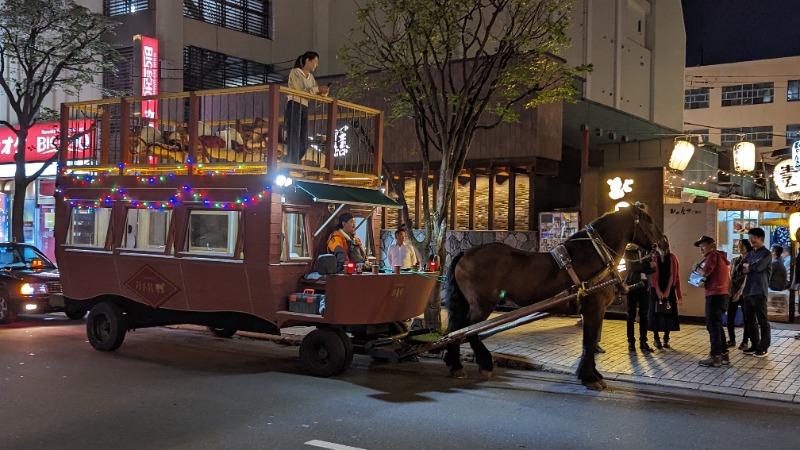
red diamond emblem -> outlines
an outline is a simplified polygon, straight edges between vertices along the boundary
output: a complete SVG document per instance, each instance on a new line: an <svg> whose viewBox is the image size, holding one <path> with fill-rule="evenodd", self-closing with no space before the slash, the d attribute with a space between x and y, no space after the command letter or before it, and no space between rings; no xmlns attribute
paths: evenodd
<svg viewBox="0 0 800 450"><path fill-rule="evenodd" d="M123 284L127 287L135 292L155 309L165 302L180 290L149 266L146 265Z"/></svg>

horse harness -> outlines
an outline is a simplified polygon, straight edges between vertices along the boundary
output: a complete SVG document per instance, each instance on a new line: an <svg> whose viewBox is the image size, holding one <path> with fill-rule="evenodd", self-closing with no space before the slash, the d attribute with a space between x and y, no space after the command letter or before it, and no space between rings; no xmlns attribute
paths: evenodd
<svg viewBox="0 0 800 450"><path fill-rule="evenodd" d="M591 225L587 225L585 230L595 250L603 263L605 268L595 275L587 282L580 280L575 271L572 264L572 260L567 249L563 243L550 250L550 254L555 260L560 269L566 270L572 281L574 283L570 290L576 290L579 298L586 295L587 283L590 287L600 280L604 278L609 272L614 275L618 283L624 281L617 268L617 265L608 247L603 241L600 235L594 229Z"/></svg>

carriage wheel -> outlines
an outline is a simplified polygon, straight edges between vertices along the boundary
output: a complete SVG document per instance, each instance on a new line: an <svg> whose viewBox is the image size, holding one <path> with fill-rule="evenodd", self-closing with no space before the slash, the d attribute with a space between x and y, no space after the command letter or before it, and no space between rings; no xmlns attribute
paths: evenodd
<svg viewBox="0 0 800 450"><path fill-rule="evenodd" d="M222 338L229 338L233 336L238 330L234 327L219 327L207 326L208 329L214 336Z"/></svg>
<svg viewBox="0 0 800 450"><path fill-rule="evenodd" d="M342 372L347 358L347 352L343 340L335 331L327 329L316 329L304 337L301 343L299 351L302 365L308 373L315 376L326 377L332 376Z"/></svg>
<svg viewBox="0 0 800 450"><path fill-rule="evenodd" d="M342 330L337 329L335 331L340 338L344 344L345 348L345 360L342 368L339 373L345 372L350 366L352 362L354 354L354 347L351 338Z"/></svg>
<svg viewBox="0 0 800 450"><path fill-rule="evenodd" d="M123 311L118 305L108 302L102 302L94 306L90 312L87 321L87 336L90 343L95 350L106 351L114 351L121 345L125 337L127 330L127 321Z"/></svg>

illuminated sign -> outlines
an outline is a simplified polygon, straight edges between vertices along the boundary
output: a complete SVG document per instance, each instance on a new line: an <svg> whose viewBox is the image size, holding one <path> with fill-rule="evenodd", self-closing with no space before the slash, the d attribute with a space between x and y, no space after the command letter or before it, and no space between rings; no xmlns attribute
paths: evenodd
<svg viewBox="0 0 800 450"><path fill-rule="evenodd" d="M46 161L58 152L60 136L60 123L56 122L34 124L29 130L26 141L26 162L39 162ZM69 128L68 132L69 136L81 135L77 139L71 140L69 150L69 159L81 159L91 156L93 145L93 120L88 120L68 121ZM19 143L17 136L10 128L2 127L0 131L0 164L8 164L15 163L14 159Z"/></svg>
<svg viewBox="0 0 800 450"><path fill-rule="evenodd" d="M773 174L773 178L778 195L782 200L792 200L800 198L800 171L794 165L793 159L786 159L776 164Z"/></svg>
<svg viewBox="0 0 800 450"><path fill-rule="evenodd" d="M141 72L141 95L146 96L157 95L159 92L159 59L158 40L147 36L141 36L141 57L142 61ZM158 104L157 100L147 100L142 102L142 117L146 118L157 119L158 115Z"/></svg>
<svg viewBox="0 0 800 450"><path fill-rule="evenodd" d="M334 157L343 156L347 154L350 148L349 144L347 142L347 137L346 133L349 128L348 124L336 130L334 136Z"/></svg>
<svg viewBox="0 0 800 450"><path fill-rule="evenodd" d="M626 193L632 192L632 188L631 185L635 182L631 179L625 179L624 181L619 177L615 177L615 178L607 180L607 183L610 187L609 194L608 194L611 199L616 200L622 199Z"/></svg>
<svg viewBox="0 0 800 450"><path fill-rule="evenodd" d="M793 163L794 168L800 170L800 140L793 142L791 149L791 155Z"/></svg>

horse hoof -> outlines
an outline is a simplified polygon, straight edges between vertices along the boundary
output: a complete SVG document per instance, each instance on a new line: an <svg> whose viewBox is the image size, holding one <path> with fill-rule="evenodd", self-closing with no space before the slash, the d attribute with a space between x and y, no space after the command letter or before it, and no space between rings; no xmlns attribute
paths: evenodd
<svg viewBox="0 0 800 450"><path fill-rule="evenodd" d="M493 377L493 371L491 370L485 370L481 368L480 370L479 368L479 373L484 376L484 377L487 381L492 379L491 378Z"/></svg>
<svg viewBox="0 0 800 450"><path fill-rule="evenodd" d="M450 375L452 378L459 379L466 379L467 377L466 371L463 368L455 370L451 370Z"/></svg>
<svg viewBox="0 0 800 450"><path fill-rule="evenodd" d="M585 387L588 389L596 391L602 391L605 387L605 383L600 381L597 381L593 382L588 382L584 383Z"/></svg>
<svg viewBox="0 0 800 450"><path fill-rule="evenodd" d="M603 379L601 379L597 381L603 389L607 388L607 385Z"/></svg>

